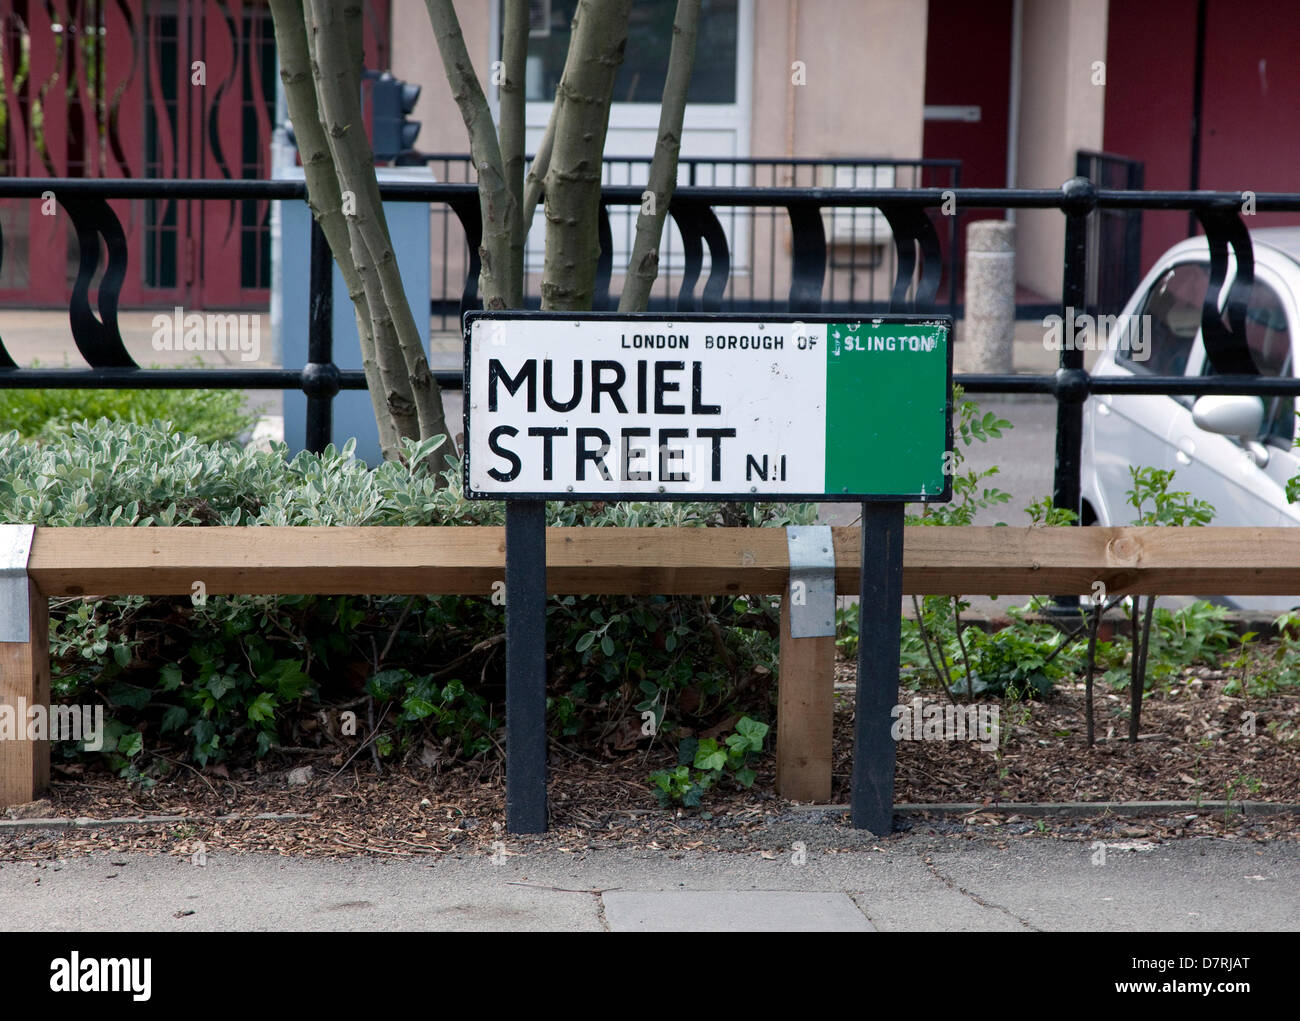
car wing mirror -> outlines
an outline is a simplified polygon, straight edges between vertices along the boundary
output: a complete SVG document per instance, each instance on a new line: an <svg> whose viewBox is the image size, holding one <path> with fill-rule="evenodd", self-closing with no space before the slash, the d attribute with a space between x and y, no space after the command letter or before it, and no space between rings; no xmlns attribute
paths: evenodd
<svg viewBox="0 0 1300 1021"><path fill-rule="evenodd" d="M1241 395L1208 395L1197 399L1192 410L1194 424L1204 431L1251 441L1257 440L1262 430L1264 419L1264 402L1260 397Z"/></svg>

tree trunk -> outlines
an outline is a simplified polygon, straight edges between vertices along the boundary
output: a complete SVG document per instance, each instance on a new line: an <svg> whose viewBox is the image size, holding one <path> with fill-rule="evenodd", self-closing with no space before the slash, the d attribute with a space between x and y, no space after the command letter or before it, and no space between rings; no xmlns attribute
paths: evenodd
<svg viewBox="0 0 1300 1021"><path fill-rule="evenodd" d="M512 307L510 277L513 225L518 215L518 205L507 183L500 147L487 101L473 68L451 0L426 0L426 5L448 81L469 135L472 157L477 174L482 223L480 291L486 309L503 309Z"/></svg>
<svg viewBox="0 0 1300 1021"><path fill-rule="evenodd" d="M500 116L499 139L504 179L516 209L510 225L509 285L507 299L510 308L522 308L524 288L524 251L525 225L520 211L523 205L526 120L525 74L529 34L528 0L505 0L502 57L503 64L500 89Z"/></svg>
<svg viewBox="0 0 1300 1021"><path fill-rule="evenodd" d="M271 0L270 4L288 109L303 165L310 209L320 224L353 304L365 375L385 459L397 457L397 430L388 411L388 382L377 359L369 305L362 280L352 256L349 227L342 212L340 190L333 160L322 126L313 79L309 47L301 0Z"/></svg>
<svg viewBox="0 0 1300 1021"><path fill-rule="evenodd" d="M579 0L564 70L557 91L555 141L545 182L546 248L542 286L542 308L546 310L590 310L600 250L598 230L603 153L615 76L624 57L631 0Z"/></svg>
<svg viewBox="0 0 1300 1021"><path fill-rule="evenodd" d="M701 0L678 0L673 29L673 39L662 99L658 136L642 206L637 221L635 238L619 303L619 312L640 312L646 309L658 270L658 247L675 188L685 107L693 68Z"/></svg>
<svg viewBox="0 0 1300 1021"><path fill-rule="evenodd" d="M368 253L382 291L382 309L375 310L373 295L369 297L377 344L382 340L379 321L391 317L408 378L418 420L417 439L448 434L439 389L429 369L419 332L407 301L383 213L371 149L364 130L356 72L352 70L353 51L351 36L359 33L359 25L346 23L360 17L360 9L344 0L308 0L312 10L311 43L315 64L317 92L328 141L344 192L355 204L356 210L352 220ZM401 433L410 436L409 428Z"/></svg>

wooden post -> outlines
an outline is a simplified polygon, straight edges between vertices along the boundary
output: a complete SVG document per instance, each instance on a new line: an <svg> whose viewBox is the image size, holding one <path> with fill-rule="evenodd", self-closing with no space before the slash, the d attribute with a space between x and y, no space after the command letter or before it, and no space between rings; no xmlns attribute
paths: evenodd
<svg viewBox="0 0 1300 1021"><path fill-rule="evenodd" d="M7 729L0 729L0 808L33 801L48 789L50 770L50 748L48 740L32 741L27 739L28 708L40 705L48 711L50 703L50 679L48 637L48 603L32 581L28 581L28 611L30 633L26 642L0 642L0 711L11 718L0 723L0 728L14 727L12 733Z"/></svg>
<svg viewBox="0 0 1300 1021"><path fill-rule="evenodd" d="M789 595L782 599L778 693L776 786L779 796L802 802L827 802L831 799L832 769L834 670L836 649L834 636L794 639L791 634Z"/></svg>

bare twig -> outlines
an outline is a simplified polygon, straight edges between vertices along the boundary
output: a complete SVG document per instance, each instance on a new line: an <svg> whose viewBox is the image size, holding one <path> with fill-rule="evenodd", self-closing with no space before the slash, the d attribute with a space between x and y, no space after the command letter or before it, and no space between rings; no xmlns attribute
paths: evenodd
<svg viewBox="0 0 1300 1021"><path fill-rule="evenodd" d="M955 699L950 690L952 681L945 662L942 671L931 649L930 637L924 623L922 609L917 596L913 593L912 600L917 618L918 628L929 660L937 680L947 696L950 703L955 704ZM938 641L936 636L935 642L936 646Z"/></svg>

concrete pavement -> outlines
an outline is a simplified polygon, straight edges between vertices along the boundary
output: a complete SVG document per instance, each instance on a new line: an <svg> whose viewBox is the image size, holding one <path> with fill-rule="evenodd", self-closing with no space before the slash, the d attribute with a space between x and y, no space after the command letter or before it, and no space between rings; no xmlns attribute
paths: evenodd
<svg viewBox="0 0 1300 1021"><path fill-rule="evenodd" d="M0 861L0 931L402 930L635 931L1258 931L1300 928L1300 844L1205 839L1172 842L1111 841L1106 845L1049 838L997 839L909 834L864 850L831 852L806 846L747 853L653 850L608 850L568 852L508 841L506 855L483 855L395 861L301 859L211 852L202 868L187 858L114 853L40 862Z"/></svg>

